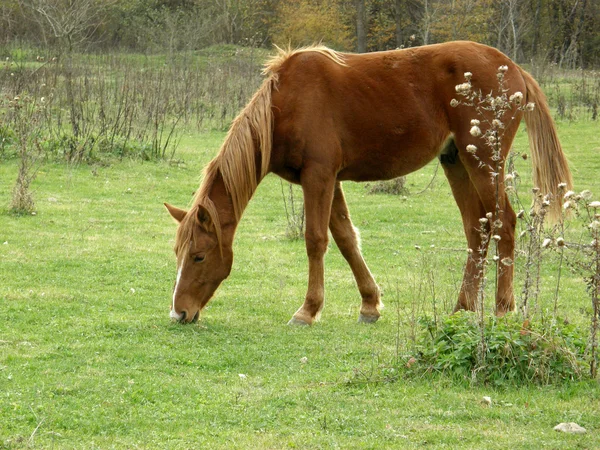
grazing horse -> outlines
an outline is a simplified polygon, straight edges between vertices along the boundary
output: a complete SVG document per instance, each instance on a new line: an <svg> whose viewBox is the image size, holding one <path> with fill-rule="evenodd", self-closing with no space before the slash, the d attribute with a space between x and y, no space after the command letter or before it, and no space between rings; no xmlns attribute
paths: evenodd
<svg viewBox="0 0 600 450"><path fill-rule="evenodd" d="M508 201L504 183L504 163L523 115L529 132L534 185L554 199L551 208L555 215L561 211L559 184L568 189L573 182L543 92L532 77L497 49L471 42L453 42L407 49L363 54L340 53L321 46L279 52L264 66L265 81L234 121L217 156L206 166L203 180L188 211L164 204L178 224L176 239L177 274L170 317L182 323L195 321L222 281L229 275L233 260L232 245L236 228L246 207L261 180L271 172L303 188L306 223L305 240L309 266L306 300L289 322L295 324L312 324L321 312L324 300L324 257L328 244L328 229L352 271L362 298L359 322L375 322L380 316L380 291L361 254L356 230L352 224L340 182L346 180L359 181L386 180L411 173L439 156L462 218L469 249L475 250L467 258L462 285L455 309L475 310L480 280L476 250L487 246L487 239L482 239L480 219L488 216L487 228L497 241L500 260L513 261L516 216ZM523 103L535 103L533 111L510 107L499 118L488 110L466 105L458 94L467 79L469 92L489 93L498 91L498 67L502 69L506 97L516 94ZM499 316L514 309L513 268L510 263L498 270L496 312ZM471 119L480 118L480 132L485 134L497 119L502 121L502 134L496 152L472 131ZM490 167L499 169L492 177Z"/></svg>

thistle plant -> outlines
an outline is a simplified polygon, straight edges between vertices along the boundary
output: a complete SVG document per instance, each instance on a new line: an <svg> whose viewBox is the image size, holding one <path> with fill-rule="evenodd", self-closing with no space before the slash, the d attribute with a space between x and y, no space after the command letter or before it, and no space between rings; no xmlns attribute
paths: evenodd
<svg viewBox="0 0 600 450"><path fill-rule="evenodd" d="M295 193L294 187L291 183L287 183L287 197L284 186L284 182L280 180L281 192L287 221L286 236L290 239L294 240L304 238L305 218L304 204L301 193L300 195L300 200Z"/></svg>
<svg viewBox="0 0 600 450"><path fill-rule="evenodd" d="M542 197L539 188L535 187L532 190L534 197L533 203L528 215L522 208L517 215L518 218L525 221L525 230L520 233L520 239L527 238L527 250L525 253L525 278L521 294L521 298L520 309L525 320L530 317L530 310L533 303L534 310L537 309L540 290L540 284L543 250L549 247L551 239L547 237L543 240L545 223L548 209L550 205L550 201L547 196Z"/></svg>
<svg viewBox="0 0 600 450"><path fill-rule="evenodd" d="M580 254L568 260L572 268L582 275L591 300L591 310L590 333L588 351L591 377L595 378L598 373L598 329L600 325L600 201L591 201L592 193L585 189L579 195L570 190L564 195L565 201L562 207L566 210L574 210L576 214L583 218L586 225L582 238L592 238L590 243L563 243L562 247L572 247Z"/></svg>
<svg viewBox="0 0 600 450"><path fill-rule="evenodd" d="M498 89L485 95L480 91L474 90L471 83L472 73L467 71L464 75L466 82L455 86L455 90L462 99L454 99L450 102L452 107L463 105L473 108L477 117L471 120L470 134L481 139L483 148L487 148L491 153L490 162L486 162L477 154L481 151L476 145L470 144L466 149L479 164L479 168L489 171L491 182L495 189L495 210L493 214L489 213L486 218L489 222L489 236L485 239L486 244L490 238L495 243L493 259L496 269L495 283L496 287L500 273L504 266L511 266L514 262L507 257L500 260L498 245L500 238L498 231L503 227L502 216L504 212L500 203L500 187L505 169L502 154L502 138L505 130L515 118L516 111L532 111L536 106L532 103L524 104L524 96L522 92L515 92L510 95L505 80L508 67L504 65L499 67L497 71ZM481 265L481 270L485 270L485 265ZM515 174L508 174L513 179ZM483 306L480 299L479 303Z"/></svg>
<svg viewBox="0 0 600 450"><path fill-rule="evenodd" d="M10 208L14 213L25 214L33 213L35 209L35 203L30 187L36 176L42 154L41 139L41 119L45 105L45 98L38 99L29 95L18 95L11 99L4 99L9 112L7 119L11 124L16 136L17 152L19 163L17 179L13 188L12 197Z"/></svg>

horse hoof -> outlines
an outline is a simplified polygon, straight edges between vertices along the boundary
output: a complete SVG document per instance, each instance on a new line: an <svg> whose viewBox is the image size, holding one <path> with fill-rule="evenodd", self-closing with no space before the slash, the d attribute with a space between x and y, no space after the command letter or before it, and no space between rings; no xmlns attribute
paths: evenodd
<svg viewBox="0 0 600 450"><path fill-rule="evenodd" d="M293 326L309 326L310 324L302 320L295 318L297 317L292 317L288 323L288 325Z"/></svg>
<svg viewBox="0 0 600 450"><path fill-rule="evenodd" d="M377 322L377 321L379 318L379 316L375 316L369 315L369 316L361 314L359 316L358 323L364 323L369 324Z"/></svg>

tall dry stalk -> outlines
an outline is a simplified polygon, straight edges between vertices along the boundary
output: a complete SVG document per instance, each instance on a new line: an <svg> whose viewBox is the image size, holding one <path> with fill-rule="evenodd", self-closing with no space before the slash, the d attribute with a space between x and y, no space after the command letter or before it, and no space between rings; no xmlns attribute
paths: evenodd
<svg viewBox="0 0 600 450"><path fill-rule="evenodd" d="M13 212L21 214L33 213L35 209L35 203L31 189L31 185L37 174L42 153L41 144L41 111L44 107L45 98L38 99L28 95L14 97L6 102L10 112L10 122L15 130L18 161L19 161L17 178L13 188L10 208Z"/></svg>

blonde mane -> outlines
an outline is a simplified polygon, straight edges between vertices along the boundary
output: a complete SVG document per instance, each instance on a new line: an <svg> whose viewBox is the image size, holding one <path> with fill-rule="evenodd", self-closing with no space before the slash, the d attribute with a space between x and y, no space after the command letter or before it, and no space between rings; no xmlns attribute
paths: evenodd
<svg viewBox="0 0 600 450"><path fill-rule="evenodd" d="M339 65L346 66L343 54L322 45L315 45L293 49L289 46L286 50L276 45L275 46L277 53L268 60L264 66L263 71L263 75L275 76L284 62L293 55L308 52L316 52L330 59Z"/></svg>
<svg viewBox="0 0 600 450"><path fill-rule="evenodd" d="M271 106L271 91L277 88L278 72L285 61L295 54L306 52L317 52L341 65L345 65L343 55L324 46L316 46L285 50L277 47L277 54L270 58L264 66L263 73L266 77L259 89L245 107L234 120L217 155L205 168L202 182L193 199L191 211L181 223L178 229L176 241L178 255L181 247L189 242L192 236L193 220L200 206L204 207L210 215L219 244L221 247L221 226L217 210L213 202L209 197L210 191L216 179L221 176L227 191L231 197L236 221L239 221L258 184L268 172L271 156L273 128L273 114ZM256 156L260 156L260 174L256 169Z"/></svg>

